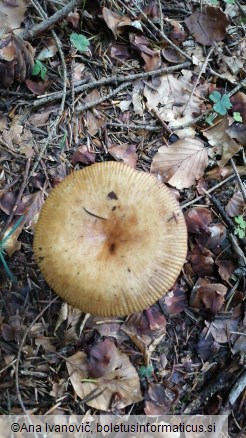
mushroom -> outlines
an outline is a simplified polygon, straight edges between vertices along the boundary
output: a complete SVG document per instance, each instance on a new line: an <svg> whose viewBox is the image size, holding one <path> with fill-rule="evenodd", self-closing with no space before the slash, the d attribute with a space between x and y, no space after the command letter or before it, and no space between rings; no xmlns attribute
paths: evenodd
<svg viewBox="0 0 246 438"><path fill-rule="evenodd" d="M34 251L40 269L48 284L61 297L69 303L85 312L100 316L127 315L149 307L172 287L185 261L187 249L187 231L184 217L177 201L167 187L156 179L153 175L135 170L122 163L116 162L95 163L81 170L73 172L54 188L44 204L35 230Z"/></svg>

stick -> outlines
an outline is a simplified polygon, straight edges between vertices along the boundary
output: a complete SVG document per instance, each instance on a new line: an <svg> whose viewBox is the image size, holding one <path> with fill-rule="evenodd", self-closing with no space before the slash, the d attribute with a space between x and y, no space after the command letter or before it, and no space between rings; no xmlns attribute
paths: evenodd
<svg viewBox="0 0 246 438"><path fill-rule="evenodd" d="M43 33L52 26L56 24L56 23L64 18L72 11L82 3L82 0L72 0L65 6L57 12L50 17L35 26L31 29L30 30L26 29L19 34L19 38L20 37L24 40L29 41Z"/></svg>

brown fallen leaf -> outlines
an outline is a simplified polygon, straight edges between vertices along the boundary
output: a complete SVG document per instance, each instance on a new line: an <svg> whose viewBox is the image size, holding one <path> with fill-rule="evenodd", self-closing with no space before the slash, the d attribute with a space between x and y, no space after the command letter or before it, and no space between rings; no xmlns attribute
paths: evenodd
<svg viewBox="0 0 246 438"><path fill-rule="evenodd" d="M246 124L237 123L233 123L226 131L229 136L233 139L235 139L245 147L246 147ZM246 172L246 169L245 170Z"/></svg>
<svg viewBox="0 0 246 438"><path fill-rule="evenodd" d="M23 40L11 32L2 35L0 34L0 77L1 83L3 87L11 87L14 81L23 82L30 77L32 73L34 62L34 57L35 51L29 42Z"/></svg>
<svg viewBox="0 0 246 438"><path fill-rule="evenodd" d="M230 101L232 105L232 109L230 109L234 112L239 112L242 118L244 125L246 122L246 94L242 92L239 92L232 96L231 95ZM244 128L245 130L245 125ZM245 143L245 138L244 141Z"/></svg>
<svg viewBox="0 0 246 438"><path fill-rule="evenodd" d="M199 278L196 283L194 287L195 293L192 293L192 299L191 306L199 309L205 306L205 308L211 310L212 313L217 313L221 308L224 302L224 297L227 292L227 287L222 284L212 283L208 280L203 278Z"/></svg>
<svg viewBox="0 0 246 438"><path fill-rule="evenodd" d="M217 223L215 224L210 224L208 228L208 234L203 234L205 233L196 236L196 241L200 246L205 248L214 250L218 248L222 243L226 237L226 228L223 224Z"/></svg>
<svg viewBox="0 0 246 438"><path fill-rule="evenodd" d="M137 20L131 20L131 18L126 15L119 15L116 13L105 7L102 10L103 19L104 19L109 29L113 32L114 36L116 36L124 31L126 26L131 26L132 29L141 29L141 22Z"/></svg>
<svg viewBox="0 0 246 438"><path fill-rule="evenodd" d="M77 395L82 399L91 395L93 398L87 401L87 405L99 410L108 411L112 409L112 400L114 400L114 408L118 409L122 409L130 404L140 402L143 398L140 389L139 377L135 369L131 363L127 355L120 352L120 351L111 340L107 339L102 342L95 345L90 351L88 356L83 352L78 352L67 359L67 367L70 380Z"/></svg>
<svg viewBox="0 0 246 438"><path fill-rule="evenodd" d="M228 121L226 117L219 120L211 127L203 131L203 133L207 138L209 142L213 147L215 153L221 156L221 160L218 161L219 166L223 167L240 149L240 145L237 143L228 135L227 130L229 128Z"/></svg>
<svg viewBox="0 0 246 438"><path fill-rule="evenodd" d="M167 414L170 410L177 403L179 396L178 390L175 388L166 388L164 384L158 384L150 382L148 390L148 398L146 399L144 411L146 415L163 415ZM179 432L178 434L177 436L179 436ZM173 437L173 432L172 435Z"/></svg>
<svg viewBox="0 0 246 438"><path fill-rule="evenodd" d="M218 353L220 346L214 339L212 335L207 327L205 327L202 331L199 336L199 340L197 344L197 352L203 361L205 361L209 359Z"/></svg>
<svg viewBox="0 0 246 438"><path fill-rule="evenodd" d="M95 158L96 160L95 153L91 152L89 152L87 147L84 145L82 146L80 146L74 153L71 161L73 166L74 166L79 162L89 165L95 163Z"/></svg>
<svg viewBox="0 0 246 438"><path fill-rule="evenodd" d="M210 234L208 226L211 222L212 221L212 217L211 213L209 209L204 207L196 207L190 209L186 211L184 215L185 217L187 227L189 232L197 234L203 232L209 235L211 235Z"/></svg>
<svg viewBox="0 0 246 438"><path fill-rule="evenodd" d="M177 140L174 144L160 147L158 151L154 156L151 166L151 173L160 174L165 182L167 182L178 189L188 188L192 186L198 179L202 177L208 164L208 153L201 140L189 138L186 138L181 140Z"/></svg>
<svg viewBox="0 0 246 438"><path fill-rule="evenodd" d="M232 197L229 201L225 208L225 210L230 217L233 217L244 214L243 213L245 208L245 202L242 194L241 191L237 191L239 192L235 192Z"/></svg>
<svg viewBox="0 0 246 438"><path fill-rule="evenodd" d="M222 11L219 7L206 6L202 11L200 9L192 13L185 21L185 23L188 28L196 41L205 46L209 46L216 42L222 41L226 34L226 27L228 26L229 22L226 15Z"/></svg>
<svg viewBox="0 0 246 438"><path fill-rule="evenodd" d="M205 248L201 248L197 245L196 244L193 248L192 254L190 255L189 259L191 263L192 269L195 275L197 275L200 277L210 276L213 274L214 266L214 261L212 257L213 256L212 252Z"/></svg>
<svg viewBox="0 0 246 438"><path fill-rule="evenodd" d="M158 82L156 85L156 80L150 80L145 82L144 93L146 100L146 105L149 110L155 110L162 120L166 122L173 122L182 124L187 122L191 122L195 117L200 115L204 111L205 111L204 98L207 94L208 84L198 85L196 89L196 93L192 94L192 92L194 85L194 79L192 71L182 70L182 75L176 77L173 75L165 75L158 78Z"/></svg>
<svg viewBox="0 0 246 438"><path fill-rule="evenodd" d="M112 145L108 147L108 151L112 157L113 156L117 161L122 161L131 167L134 168L136 167L137 159L138 157L136 151L136 145L134 144L123 143L119 145L117 144L112 144Z"/></svg>
<svg viewBox="0 0 246 438"><path fill-rule="evenodd" d="M0 0L0 15L1 27L5 26L4 27L4 32L7 32L12 29L12 30L20 28L20 26L25 17L25 14L27 6L27 1L25 0L11 0L13 1Z"/></svg>
<svg viewBox="0 0 246 438"><path fill-rule="evenodd" d="M230 260L216 260L215 263L218 267L218 271L221 278L223 280L228 282L231 276L231 275L236 268L236 265Z"/></svg>
<svg viewBox="0 0 246 438"><path fill-rule="evenodd" d="M181 288L177 288L172 291L168 293L161 299L163 303L162 308L164 305L165 312L166 314L171 315L176 315L183 311L187 306L187 302L186 297L184 292Z"/></svg>
<svg viewBox="0 0 246 438"><path fill-rule="evenodd" d="M207 281L207 285L201 286L199 286L198 291L198 295L201 301L202 301L206 308L211 310L211 312L216 313L220 310L224 302L224 297L227 291L227 288L222 284L210 284Z"/></svg>
<svg viewBox="0 0 246 438"><path fill-rule="evenodd" d="M222 168L218 167L217 167L211 170L206 173L206 178L210 180L211 179L216 179L216 181L219 177L223 177L224 178L233 174L234 174L234 170L233 170L232 166L226 166ZM240 176L245 176L246 174L246 167L244 166L237 166L237 170Z"/></svg>
<svg viewBox="0 0 246 438"><path fill-rule="evenodd" d="M234 320L230 319L231 320L226 319L215 319L213 322L205 321L205 325L209 328L209 331L212 335L215 341L220 344L228 343L229 340L231 336L231 332L236 331L237 331L238 324L238 320Z"/></svg>
<svg viewBox="0 0 246 438"><path fill-rule="evenodd" d="M154 51L148 47L150 44L149 40L145 37L141 35L136 35L132 32L129 36L129 38L131 43L131 47L138 51L145 62L144 70L147 71L151 71L159 68L161 64L160 52L159 50L155 51Z"/></svg>

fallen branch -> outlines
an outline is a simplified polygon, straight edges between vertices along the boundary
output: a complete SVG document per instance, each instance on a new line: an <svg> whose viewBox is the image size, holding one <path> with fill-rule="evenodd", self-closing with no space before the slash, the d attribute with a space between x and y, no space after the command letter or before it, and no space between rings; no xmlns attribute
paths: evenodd
<svg viewBox="0 0 246 438"><path fill-rule="evenodd" d="M184 63L169 67L164 67L157 70L152 70L154 71L140 73L127 76L112 76L108 78L102 79L95 81L91 78L86 78L91 82L75 87L74 92L76 94L101 86L109 84L114 84L116 85L124 82L133 81L137 79L142 79L150 77L154 77L162 75L162 74L177 71L181 69L190 67L191 63L187 61ZM33 104L33 107L38 107L44 104L52 102L61 98L63 93L60 91L46 97L37 99ZM67 94L70 95L71 93L70 89Z"/></svg>
<svg viewBox="0 0 246 438"><path fill-rule="evenodd" d="M111 92L104 96L98 99L81 105L76 108L76 113L81 112L96 106L109 99L114 96L118 94L124 89L131 85L131 82L127 82L122 84Z"/></svg>
<svg viewBox="0 0 246 438"><path fill-rule="evenodd" d="M44 33L58 22L64 18L72 11L82 3L82 0L72 0L65 6L54 14L35 26L31 29L30 30L26 29L19 34L19 38L20 37L24 40L29 41L38 36Z"/></svg>

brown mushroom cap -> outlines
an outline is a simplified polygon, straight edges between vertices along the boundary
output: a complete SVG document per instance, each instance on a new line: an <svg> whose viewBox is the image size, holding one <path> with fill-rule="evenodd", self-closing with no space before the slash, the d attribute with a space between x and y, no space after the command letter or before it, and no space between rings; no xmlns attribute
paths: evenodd
<svg viewBox="0 0 246 438"><path fill-rule="evenodd" d="M42 208L35 232L34 245L34 252L42 273L50 286L67 302L85 312L101 316L126 315L145 309L165 294L174 283L185 261L187 249L187 231L185 221L179 205L170 191L152 175L137 171L119 162L106 162L95 164L82 170L74 172L63 180L51 193Z"/></svg>

